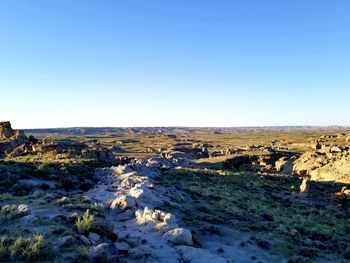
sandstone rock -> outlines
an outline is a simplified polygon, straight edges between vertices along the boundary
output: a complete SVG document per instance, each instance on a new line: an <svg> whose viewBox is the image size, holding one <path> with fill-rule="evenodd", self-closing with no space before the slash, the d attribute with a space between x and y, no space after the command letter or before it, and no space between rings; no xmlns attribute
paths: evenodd
<svg viewBox="0 0 350 263"><path fill-rule="evenodd" d="M281 172L286 164L287 164L288 160L287 157L283 157L281 158L275 163L275 167L277 172Z"/></svg>
<svg viewBox="0 0 350 263"><path fill-rule="evenodd" d="M314 181L332 181L344 183L350 183L350 157L347 151L344 151L338 147L336 148L340 150L328 151L322 150L314 151L310 151L303 154L299 159L294 162L293 171L296 174L302 176L308 176Z"/></svg>
<svg viewBox="0 0 350 263"><path fill-rule="evenodd" d="M175 215L171 213L167 213L164 217L163 220L165 223L170 224L176 223L176 219Z"/></svg>
<svg viewBox="0 0 350 263"><path fill-rule="evenodd" d="M185 228L176 228L165 233L163 236L174 244L181 245L189 245L189 246L193 245L193 241L191 231Z"/></svg>
<svg viewBox="0 0 350 263"><path fill-rule="evenodd" d="M346 137L346 142L350 142L350 135L349 133Z"/></svg>
<svg viewBox="0 0 350 263"><path fill-rule="evenodd" d="M110 208L113 209L117 209L115 208L119 207L123 209L130 208L134 208L136 206L136 202L134 197L128 195L124 195L117 198L111 203Z"/></svg>
<svg viewBox="0 0 350 263"><path fill-rule="evenodd" d="M331 147L330 151L333 153L339 153L343 151L339 148L341 147L336 146L332 146L334 147Z"/></svg>
<svg viewBox="0 0 350 263"><path fill-rule="evenodd" d="M0 158L8 156L17 154L18 155L25 151L27 147L27 146L23 144L25 143L27 139L23 131L17 130L12 130L10 122L0 122ZM14 150L16 152L13 154Z"/></svg>
<svg viewBox="0 0 350 263"><path fill-rule="evenodd" d="M0 122L0 140L21 140L22 142L22 143L27 139L23 132L19 130L13 130L11 126L10 122Z"/></svg>
<svg viewBox="0 0 350 263"><path fill-rule="evenodd" d="M309 183L310 179L308 177L304 177L302 180L302 182L300 186L300 193L306 195L308 193L309 189Z"/></svg>

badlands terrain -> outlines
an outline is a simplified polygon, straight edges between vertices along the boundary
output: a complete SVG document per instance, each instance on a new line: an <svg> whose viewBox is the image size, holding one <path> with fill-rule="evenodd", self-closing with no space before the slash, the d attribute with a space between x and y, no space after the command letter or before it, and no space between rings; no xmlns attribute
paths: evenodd
<svg viewBox="0 0 350 263"><path fill-rule="evenodd" d="M350 255L350 129L340 127L198 128L80 128L13 131L9 122L0 122L0 262L191 262L195 263L256 262L287 262L292 263L315 262L348 262Z"/></svg>

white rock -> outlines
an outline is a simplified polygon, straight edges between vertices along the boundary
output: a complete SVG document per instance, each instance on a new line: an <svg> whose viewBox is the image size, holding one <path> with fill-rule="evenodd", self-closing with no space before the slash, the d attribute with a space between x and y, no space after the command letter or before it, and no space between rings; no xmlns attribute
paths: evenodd
<svg viewBox="0 0 350 263"><path fill-rule="evenodd" d="M135 211L135 213L136 221L140 224L144 223L144 216L143 218L144 211L141 209L139 209Z"/></svg>
<svg viewBox="0 0 350 263"><path fill-rule="evenodd" d="M185 228L176 228L166 232L163 236L174 244L181 245L193 245L193 241L191 231Z"/></svg>
<svg viewBox="0 0 350 263"><path fill-rule="evenodd" d="M22 216L28 215L29 213L29 208L28 206L24 204L20 204L17 208L17 212L16 210L17 215Z"/></svg>
<svg viewBox="0 0 350 263"><path fill-rule="evenodd" d="M163 220L165 223L170 224L176 223L176 219L174 214L170 213L168 213L164 216Z"/></svg>

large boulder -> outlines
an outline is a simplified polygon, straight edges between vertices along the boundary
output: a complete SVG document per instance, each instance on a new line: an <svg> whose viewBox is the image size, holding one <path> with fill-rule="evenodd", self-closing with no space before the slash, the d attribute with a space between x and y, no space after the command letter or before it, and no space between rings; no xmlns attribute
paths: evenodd
<svg viewBox="0 0 350 263"><path fill-rule="evenodd" d="M179 245L189 245L189 246L193 245L193 241L191 231L185 228L177 228L170 230L164 234L164 237L174 244Z"/></svg>

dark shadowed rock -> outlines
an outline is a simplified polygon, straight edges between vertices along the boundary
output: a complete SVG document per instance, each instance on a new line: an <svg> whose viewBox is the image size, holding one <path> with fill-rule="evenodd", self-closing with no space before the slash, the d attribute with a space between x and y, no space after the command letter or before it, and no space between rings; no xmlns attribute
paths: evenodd
<svg viewBox="0 0 350 263"><path fill-rule="evenodd" d="M113 225L108 222L107 220L100 219L93 222L90 227L90 231L97 234L101 236L103 236L113 241L116 241L118 237L116 233L113 232Z"/></svg>

